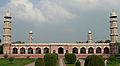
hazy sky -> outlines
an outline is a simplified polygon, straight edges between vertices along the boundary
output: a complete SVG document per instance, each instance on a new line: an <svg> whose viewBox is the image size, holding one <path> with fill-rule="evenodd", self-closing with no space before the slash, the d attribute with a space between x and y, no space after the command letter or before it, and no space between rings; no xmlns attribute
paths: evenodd
<svg viewBox="0 0 120 66"><path fill-rule="evenodd" d="M27 42L28 40L28 34L31 29L33 32L33 38L34 42L69 42L82 41L86 41L87 39L87 33L90 28L93 34L93 39L94 41L99 40L103 40L110 39L109 34L110 36L109 23L110 25L109 20L110 13L112 10L113 8L116 12L117 10L118 18L118 26L120 23L120 0L0 0L0 38L2 38L3 26L3 18L4 12L8 9L10 9L13 18L12 19L12 41L23 41ZM119 32L120 34L120 30L119 28ZM119 27L120 29L120 26Z"/></svg>

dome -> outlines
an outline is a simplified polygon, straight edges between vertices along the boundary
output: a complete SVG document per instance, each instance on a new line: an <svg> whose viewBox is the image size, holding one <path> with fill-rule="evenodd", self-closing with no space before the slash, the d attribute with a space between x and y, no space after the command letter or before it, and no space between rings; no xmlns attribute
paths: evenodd
<svg viewBox="0 0 120 66"><path fill-rule="evenodd" d="M10 17L11 15L10 11L8 9L5 13L5 17L6 16Z"/></svg>
<svg viewBox="0 0 120 66"><path fill-rule="evenodd" d="M92 33L90 29L88 33Z"/></svg>
<svg viewBox="0 0 120 66"><path fill-rule="evenodd" d="M31 30L29 33L33 33Z"/></svg>
<svg viewBox="0 0 120 66"><path fill-rule="evenodd" d="M112 14L111 12L110 16L117 16L116 12L113 10L112 9Z"/></svg>

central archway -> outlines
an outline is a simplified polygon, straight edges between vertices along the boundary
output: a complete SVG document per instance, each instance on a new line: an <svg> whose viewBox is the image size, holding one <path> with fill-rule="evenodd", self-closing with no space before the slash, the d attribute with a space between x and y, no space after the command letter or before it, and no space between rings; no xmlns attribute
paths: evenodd
<svg viewBox="0 0 120 66"><path fill-rule="evenodd" d="M58 54L64 54L64 50L61 46L59 49L58 47Z"/></svg>

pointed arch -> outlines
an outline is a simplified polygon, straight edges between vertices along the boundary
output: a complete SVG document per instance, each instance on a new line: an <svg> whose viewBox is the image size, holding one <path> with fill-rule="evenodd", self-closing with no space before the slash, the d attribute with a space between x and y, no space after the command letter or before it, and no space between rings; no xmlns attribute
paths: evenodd
<svg viewBox="0 0 120 66"><path fill-rule="evenodd" d="M78 54L78 48L74 47L72 50L72 53Z"/></svg>
<svg viewBox="0 0 120 66"><path fill-rule="evenodd" d="M20 54L25 54L25 48L20 48Z"/></svg>
<svg viewBox="0 0 120 66"><path fill-rule="evenodd" d="M80 50L81 55L82 54L86 54L86 48L82 47Z"/></svg>
<svg viewBox="0 0 120 66"><path fill-rule="evenodd" d="M11 53L15 54L18 54L18 49L17 48L13 48L13 52Z"/></svg>
<svg viewBox="0 0 120 66"><path fill-rule="evenodd" d="M91 53L89 54L94 53L94 50L91 46L88 50L88 53Z"/></svg>
<svg viewBox="0 0 120 66"><path fill-rule="evenodd" d="M109 54L109 48L107 47L104 48L104 53L107 54Z"/></svg>
<svg viewBox="0 0 120 66"><path fill-rule="evenodd" d="M49 48L45 47L44 50L44 54L47 53L49 53Z"/></svg>
<svg viewBox="0 0 120 66"><path fill-rule="evenodd" d="M28 54L33 54L33 49L32 48L28 48Z"/></svg>
<svg viewBox="0 0 120 66"><path fill-rule="evenodd" d="M99 47L96 48L96 53L101 53L101 48Z"/></svg>
<svg viewBox="0 0 120 66"><path fill-rule="evenodd" d="M58 49L58 54L64 54L64 48L60 47Z"/></svg>
<svg viewBox="0 0 120 66"><path fill-rule="evenodd" d="M41 54L41 49L40 48L36 48L36 54Z"/></svg>

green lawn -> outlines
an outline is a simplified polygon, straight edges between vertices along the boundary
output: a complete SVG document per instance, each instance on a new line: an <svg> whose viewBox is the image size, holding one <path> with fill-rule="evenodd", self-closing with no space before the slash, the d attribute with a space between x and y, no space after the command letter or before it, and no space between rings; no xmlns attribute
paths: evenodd
<svg viewBox="0 0 120 66"><path fill-rule="evenodd" d="M75 66L75 64L66 64L66 66Z"/></svg>
<svg viewBox="0 0 120 66"><path fill-rule="evenodd" d="M106 66L120 66L120 59L115 60L117 61L108 62L108 65Z"/></svg>
<svg viewBox="0 0 120 66"><path fill-rule="evenodd" d="M20 59L16 58L14 59L13 63L10 63L8 59L6 59L2 58L1 60L0 58L0 66L23 66L30 63L34 61L36 59L32 59L24 58L25 59L21 58Z"/></svg>

